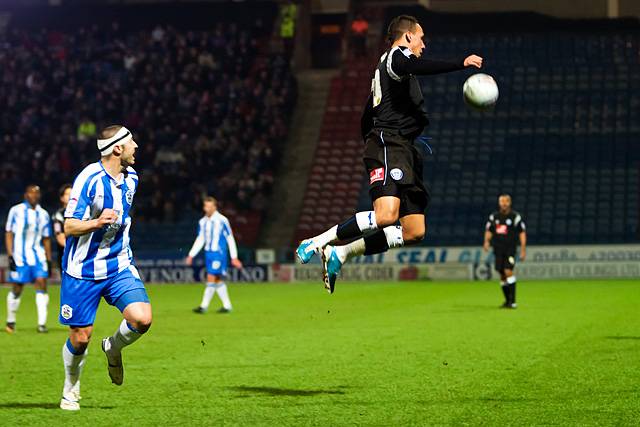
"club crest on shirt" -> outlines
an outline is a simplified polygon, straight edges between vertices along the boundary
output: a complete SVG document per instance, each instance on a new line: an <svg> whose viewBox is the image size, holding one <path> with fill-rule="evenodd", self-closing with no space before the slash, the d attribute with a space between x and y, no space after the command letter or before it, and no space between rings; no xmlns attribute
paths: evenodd
<svg viewBox="0 0 640 427"><path fill-rule="evenodd" d="M61 316L65 319L67 320L71 318L72 316L73 310L69 305L65 304L61 307Z"/></svg>
<svg viewBox="0 0 640 427"><path fill-rule="evenodd" d="M129 190L125 193L125 197L128 204L131 205L133 201L133 199L135 192L134 190Z"/></svg>
<svg viewBox="0 0 640 427"><path fill-rule="evenodd" d="M402 170L398 168L391 169L390 174L390 175L394 180L398 181L402 179L404 174Z"/></svg>
<svg viewBox="0 0 640 427"><path fill-rule="evenodd" d="M512 220L511 219L507 219L506 222L507 225L511 225L512 224Z"/></svg>

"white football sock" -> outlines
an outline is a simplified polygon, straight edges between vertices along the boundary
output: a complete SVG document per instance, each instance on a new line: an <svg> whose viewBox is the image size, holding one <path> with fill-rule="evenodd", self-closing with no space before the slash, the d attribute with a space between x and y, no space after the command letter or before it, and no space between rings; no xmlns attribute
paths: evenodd
<svg viewBox="0 0 640 427"><path fill-rule="evenodd" d="M321 234L312 238L315 247L321 248L337 240L337 233L338 225L335 225L328 230Z"/></svg>
<svg viewBox="0 0 640 427"><path fill-rule="evenodd" d="M209 306L212 299L215 294L216 290L214 283L207 283L207 284L204 291L202 301L200 305L200 307L206 310Z"/></svg>
<svg viewBox="0 0 640 427"><path fill-rule="evenodd" d="M346 245L340 246L335 246L336 253L341 263L344 263L354 257L359 256L364 254L366 248L365 241L362 237Z"/></svg>
<svg viewBox="0 0 640 427"><path fill-rule="evenodd" d="M119 327L114 334L109 340L110 344L111 344L110 349L113 349L117 351L121 351L123 347L130 345L141 337L141 333L133 329L133 327L129 325L127 321L123 319Z"/></svg>
<svg viewBox="0 0 640 427"><path fill-rule="evenodd" d="M47 317L47 309L49 301L49 295L43 291L36 291L35 301L36 300L37 311L38 325L45 325Z"/></svg>
<svg viewBox="0 0 640 427"><path fill-rule="evenodd" d="M83 366L84 366L88 351L86 350L81 354L75 354L75 348L72 353L69 347L73 348L71 345L69 340L63 345L62 352L63 363L65 370L65 379L63 392L63 396L72 391L79 393L79 381ZM76 396L64 396L71 400L75 400Z"/></svg>
<svg viewBox="0 0 640 427"><path fill-rule="evenodd" d="M7 295L7 323L16 323L16 313L20 305L20 296L16 297L12 290Z"/></svg>
<svg viewBox="0 0 640 427"><path fill-rule="evenodd" d="M216 286L217 291L223 306L226 309L231 311L232 307L228 293L227 285L223 282L219 282Z"/></svg>
<svg viewBox="0 0 640 427"><path fill-rule="evenodd" d="M388 247L391 248L401 247L404 246L404 243L402 231L402 226L388 226L383 229L387 240Z"/></svg>

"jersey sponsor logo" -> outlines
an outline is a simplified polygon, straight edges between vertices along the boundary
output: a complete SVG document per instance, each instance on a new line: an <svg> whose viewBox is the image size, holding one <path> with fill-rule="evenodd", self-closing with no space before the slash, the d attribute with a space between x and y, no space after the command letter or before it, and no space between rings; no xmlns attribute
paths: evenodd
<svg viewBox="0 0 640 427"><path fill-rule="evenodd" d="M378 181L384 181L385 171L383 167L379 168L377 168L370 171L370 184L372 184Z"/></svg>
<svg viewBox="0 0 640 427"><path fill-rule="evenodd" d="M500 224L496 226L496 234L501 234L505 235L508 234L508 226L505 224Z"/></svg>
<svg viewBox="0 0 640 427"><path fill-rule="evenodd" d="M64 319L68 320L72 317L73 309L68 305L66 304L61 307L61 315Z"/></svg>
<svg viewBox="0 0 640 427"><path fill-rule="evenodd" d="M402 170L398 168L391 169L390 174L390 175L394 180L398 181L402 179L404 175Z"/></svg>

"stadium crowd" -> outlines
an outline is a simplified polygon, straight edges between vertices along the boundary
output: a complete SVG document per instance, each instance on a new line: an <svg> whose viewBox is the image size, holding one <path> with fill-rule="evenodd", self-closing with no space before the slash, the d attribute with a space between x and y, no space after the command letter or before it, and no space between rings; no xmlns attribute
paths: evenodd
<svg viewBox="0 0 640 427"><path fill-rule="evenodd" d="M0 206L6 208L19 201L26 184L37 183L42 187L45 207L52 209L56 206L58 185L69 181L85 164L98 159L94 138L102 126L121 122L133 131L139 145L136 168L143 181L136 199L136 220L151 222L173 222L190 209L199 212L202 193L209 193L239 210L263 211L272 185L275 157L288 129L287 118L295 101L296 86L286 57L266 52L268 33L261 22L249 27L219 22L209 31L179 30L169 26L131 32L121 30L119 26L79 28L73 32L9 30L0 36L0 98L4 100L0 116L0 153Z"/></svg>

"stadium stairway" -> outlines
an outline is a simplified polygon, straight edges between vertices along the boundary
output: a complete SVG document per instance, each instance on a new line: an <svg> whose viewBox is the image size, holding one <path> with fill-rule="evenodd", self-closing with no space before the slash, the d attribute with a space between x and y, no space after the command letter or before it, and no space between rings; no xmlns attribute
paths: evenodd
<svg viewBox="0 0 640 427"><path fill-rule="evenodd" d="M335 70L308 70L297 73L298 91L297 107L294 111L289 135L281 162L274 181L275 185L268 214L259 239L259 246L275 248L289 247L303 204L303 197L306 183L314 162L314 155L320 134L323 114L325 110L330 87Z"/></svg>
<svg viewBox="0 0 640 427"><path fill-rule="evenodd" d="M361 157L362 145L360 133L360 116L370 88L372 61L353 58L346 61L344 71L333 78L313 163L310 169L310 173L295 234L293 244L305 238L318 233L352 215L356 207L363 180L363 170Z"/></svg>

